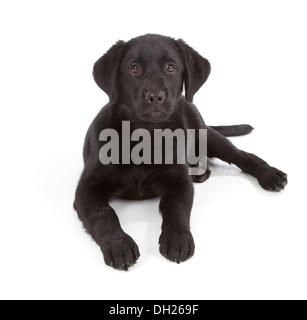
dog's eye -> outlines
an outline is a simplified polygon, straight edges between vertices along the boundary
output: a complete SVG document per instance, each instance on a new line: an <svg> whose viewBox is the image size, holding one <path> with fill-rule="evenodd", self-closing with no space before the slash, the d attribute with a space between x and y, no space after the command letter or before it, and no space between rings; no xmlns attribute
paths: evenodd
<svg viewBox="0 0 307 320"><path fill-rule="evenodd" d="M131 67L130 72L133 74L137 74L141 72L141 67L139 65L135 64L134 63Z"/></svg>
<svg viewBox="0 0 307 320"><path fill-rule="evenodd" d="M165 68L167 72L171 73L175 71L175 66L172 64L167 64Z"/></svg>

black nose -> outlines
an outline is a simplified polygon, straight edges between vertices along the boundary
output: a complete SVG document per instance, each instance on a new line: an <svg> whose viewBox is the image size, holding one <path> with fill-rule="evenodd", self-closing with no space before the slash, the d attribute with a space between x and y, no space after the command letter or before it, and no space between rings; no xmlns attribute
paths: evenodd
<svg viewBox="0 0 307 320"><path fill-rule="evenodd" d="M165 98L165 94L164 92L160 90L161 91L150 91L146 93L145 98L148 103L156 104L160 104L164 102Z"/></svg>

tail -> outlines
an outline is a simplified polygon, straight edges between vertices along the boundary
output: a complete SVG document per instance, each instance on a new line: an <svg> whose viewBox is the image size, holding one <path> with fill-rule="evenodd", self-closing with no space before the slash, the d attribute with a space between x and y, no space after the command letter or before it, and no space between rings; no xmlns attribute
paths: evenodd
<svg viewBox="0 0 307 320"><path fill-rule="evenodd" d="M213 129L226 137L231 137L245 135L250 133L254 129L252 126L245 124L240 124L242 125L223 126L209 126Z"/></svg>

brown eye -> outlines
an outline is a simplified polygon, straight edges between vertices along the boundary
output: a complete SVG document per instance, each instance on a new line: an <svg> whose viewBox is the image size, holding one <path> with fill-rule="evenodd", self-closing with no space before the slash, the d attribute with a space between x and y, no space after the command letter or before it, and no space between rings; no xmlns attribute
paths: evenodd
<svg viewBox="0 0 307 320"><path fill-rule="evenodd" d="M172 64L167 64L166 67L166 71L170 73L174 72L175 70L175 66Z"/></svg>
<svg viewBox="0 0 307 320"><path fill-rule="evenodd" d="M133 74L137 74L141 72L141 69L139 65L135 64L131 66L130 72Z"/></svg>

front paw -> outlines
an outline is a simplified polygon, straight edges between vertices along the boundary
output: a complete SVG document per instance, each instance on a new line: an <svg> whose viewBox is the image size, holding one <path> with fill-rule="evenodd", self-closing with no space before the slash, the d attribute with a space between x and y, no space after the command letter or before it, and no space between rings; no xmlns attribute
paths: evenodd
<svg viewBox="0 0 307 320"><path fill-rule="evenodd" d="M166 258L174 262L180 263L185 261L190 258L194 255L195 247L194 240L192 235L190 231L181 231L177 232L173 231L163 231L160 237L159 243L160 245L160 253Z"/></svg>
<svg viewBox="0 0 307 320"><path fill-rule="evenodd" d="M287 174L286 174L279 170L273 167L270 167L270 168L260 173L259 177L258 178L259 184L266 190L279 192L277 191L284 189L287 184Z"/></svg>
<svg viewBox="0 0 307 320"><path fill-rule="evenodd" d="M118 233L108 236L104 237L101 245L100 245L102 253L103 253L105 262L107 265L119 270L124 270L128 271L129 267L133 266L137 261L140 256L139 250L137 245L131 237L123 232Z"/></svg>

